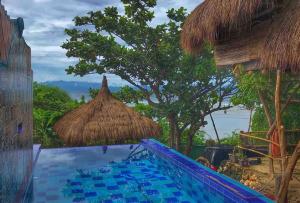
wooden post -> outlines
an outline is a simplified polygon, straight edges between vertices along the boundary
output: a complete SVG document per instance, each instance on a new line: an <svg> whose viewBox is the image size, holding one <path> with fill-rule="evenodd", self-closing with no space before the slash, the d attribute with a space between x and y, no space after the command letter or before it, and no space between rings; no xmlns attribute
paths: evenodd
<svg viewBox="0 0 300 203"><path fill-rule="evenodd" d="M282 74L281 70L277 70L276 80L275 99L275 103L276 121L276 125L279 137L279 141L281 154L282 162L282 176L284 173L285 169L287 165L287 158L286 160L287 155L286 150L286 141L285 137L284 128L282 121L281 114L281 80Z"/></svg>
<svg viewBox="0 0 300 203"><path fill-rule="evenodd" d="M286 200L288 191L288 187L290 179L291 178L288 178L289 174L289 171L286 171L287 165L287 156L286 145L287 145L285 136L284 127L282 122L281 113L281 80L282 74L281 70L277 70L276 79L275 100L276 123L277 131L278 131L280 148L281 156L281 170L282 178L280 186L280 191L277 196L278 198L278 202L280 203L284 203Z"/></svg>
<svg viewBox="0 0 300 203"><path fill-rule="evenodd" d="M285 203L288 191L288 189L289 183L292 177L292 175L298 160L300 159L300 141L299 141L295 149L287 167L283 176L282 179L280 186L278 197L278 203Z"/></svg>

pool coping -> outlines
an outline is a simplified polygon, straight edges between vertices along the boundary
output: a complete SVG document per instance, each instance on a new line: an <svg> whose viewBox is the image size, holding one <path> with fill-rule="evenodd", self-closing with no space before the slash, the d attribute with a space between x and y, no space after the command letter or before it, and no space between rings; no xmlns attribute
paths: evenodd
<svg viewBox="0 0 300 203"><path fill-rule="evenodd" d="M164 157L173 160L174 164L178 165L182 167L190 173L195 178L203 182L208 183L208 186L227 196L229 198L234 200L234 196L237 196L246 202L264 202L268 203L275 202L262 194L256 191L251 189L240 183L226 176L222 175L186 156L180 153L175 150L168 147L159 142L154 139L145 139L140 142L144 147L155 153L158 153ZM223 193L226 191L226 194Z"/></svg>
<svg viewBox="0 0 300 203"><path fill-rule="evenodd" d="M26 200L27 195L33 176L33 174L35 166L39 157L39 155L41 151L41 144L34 144L32 147L32 163L31 163L32 165L31 170L29 175L28 173L28 181L26 185L26 187L24 192L25 193L21 195L24 197L18 199L22 199L24 203Z"/></svg>

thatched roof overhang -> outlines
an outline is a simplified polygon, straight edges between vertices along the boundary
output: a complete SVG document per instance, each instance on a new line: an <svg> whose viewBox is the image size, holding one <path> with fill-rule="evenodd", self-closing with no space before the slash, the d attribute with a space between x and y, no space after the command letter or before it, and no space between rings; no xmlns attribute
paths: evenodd
<svg viewBox="0 0 300 203"><path fill-rule="evenodd" d="M194 10L187 19L183 27L181 40L182 46L187 52L194 54L198 54L201 50L203 43L207 41L215 45L215 57L218 66L223 67L232 66L238 64L247 64L256 60L257 67L273 69L274 68L290 69L295 70L299 69L300 48L299 33L300 24L299 11L299 0L225 0L206 0Z"/></svg>
<svg viewBox="0 0 300 203"><path fill-rule="evenodd" d="M94 99L74 110L68 113L63 117L54 125L54 129L67 145L82 145L89 144L121 142L127 140L137 140L145 138L159 136L161 132L160 126L150 119L141 115L112 96L108 88L106 77L104 76L101 89L95 99Z"/></svg>

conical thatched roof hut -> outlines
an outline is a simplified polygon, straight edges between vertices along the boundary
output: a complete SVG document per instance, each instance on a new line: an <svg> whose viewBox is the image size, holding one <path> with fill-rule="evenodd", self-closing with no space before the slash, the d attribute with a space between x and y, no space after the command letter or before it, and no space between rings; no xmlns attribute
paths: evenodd
<svg viewBox="0 0 300 203"><path fill-rule="evenodd" d="M67 145L79 145L95 143L108 143L121 142L127 140L138 140L144 138L156 136L160 135L160 127L155 122L148 118L140 115L131 108L127 106L113 97L109 90L106 77L104 76L101 89L96 97L96 98L74 110L68 113L63 117L54 125L54 129Z"/></svg>
<svg viewBox="0 0 300 203"><path fill-rule="evenodd" d="M206 0L194 10L187 19L183 27L181 40L183 49L191 53L196 54L201 50L203 42L207 41L215 45L215 57L217 65L221 67L226 67L238 64L243 64L249 69L263 68L272 69L280 68L284 70L291 70L296 71L300 70L300 0Z"/></svg>

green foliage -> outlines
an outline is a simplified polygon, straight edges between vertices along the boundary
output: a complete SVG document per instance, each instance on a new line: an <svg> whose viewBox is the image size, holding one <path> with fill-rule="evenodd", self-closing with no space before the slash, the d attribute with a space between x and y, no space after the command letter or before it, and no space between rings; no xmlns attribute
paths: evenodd
<svg viewBox="0 0 300 203"><path fill-rule="evenodd" d="M136 89L129 86L124 86L117 92L113 93L113 97L114 96L119 100L125 102L123 103L132 104L137 104L144 99L144 97L143 93L139 90ZM89 90L89 94L91 98L95 98L99 91L99 89L95 89L91 88Z"/></svg>
<svg viewBox="0 0 300 203"><path fill-rule="evenodd" d="M154 108L147 104L141 103L137 103L134 107L135 110L145 116L150 118L155 119L159 116L158 115Z"/></svg>
<svg viewBox="0 0 300 203"><path fill-rule="evenodd" d="M206 133L204 131L198 130L195 134L193 138L193 145L205 145L205 141L206 143L205 137ZM188 143L188 130L185 130L182 135L182 143L184 144Z"/></svg>
<svg viewBox="0 0 300 203"><path fill-rule="evenodd" d="M300 118L300 106L296 104L290 104L283 113L282 115L282 119L285 127L287 129L293 130L291 129L299 129L300 123L299 116ZM269 128L263 109L261 107L257 107L255 112L253 116L252 125L252 130L255 131L267 131ZM271 113L273 116L274 119L275 115L274 109Z"/></svg>
<svg viewBox="0 0 300 203"><path fill-rule="evenodd" d="M224 138L223 138L220 140L221 144L227 145L231 145L236 146L240 143L240 137L238 132L234 131L233 131L231 135L229 135Z"/></svg>
<svg viewBox="0 0 300 203"><path fill-rule="evenodd" d="M36 108L51 111L55 111L58 109L68 109L69 107L69 103L67 102L71 101L71 99L69 95L67 93L60 89L56 87L52 87L40 84L39 84L35 82L33 85L33 104L34 108Z"/></svg>
<svg viewBox="0 0 300 203"><path fill-rule="evenodd" d="M162 132L161 137L160 135L157 139L162 143L166 145L169 145L169 135L170 129L169 124L167 120L168 119L163 118L159 120L158 121L158 122L162 130Z"/></svg>
<svg viewBox="0 0 300 203"><path fill-rule="evenodd" d="M162 134L158 139L158 140L166 145L169 145L169 133L170 129L169 124L166 118L163 118L158 121L158 122L162 129ZM204 145L205 143L205 134L207 134L203 131L198 130L195 134L194 138L192 139L194 140L193 144L196 145ZM185 130L182 134L182 144L185 145L188 141L188 130Z"/></svg>
<svg viewBox="0 0 300 203"><path fill-rule="evenodd" d="M254 72L250 74L246 73L240 68L239 76L237 78L237 84L238 90L236 94L231 98L231 102L235 105L237 105L241 104L248 108L248 109L252 109L256 107L260 104L259 96L258 93L259 91L264 93L268 92L270 95L273 88L270 83L270 79L267 75L263 75L259 72Z"/></svg>
<svg viewBox="0 0 300 203"><path fill-rule="evenodd" d="M89 96L93 99L96 97L99 91L99 89L89 88Z"/></svg>
<svg viewBox="0 0 300 203"><path fill-rule="evenodd" d="M266 131L270 128L262 105L262 101L260 97L262 97L274 122L275 119L274 95L276 84L275 80L276 76L273 72L267 74L263 74L260 72L255 72L248 74L244 72L240 68L237 79L238 83L238 92L230 99L235 106L241 104L245 106L249 109L255 109L252 120L252 131ZM281 90L282 96L282 107L290 96L293 98L300 98L299 85L299 80L289 73L284 73L282 80L282 86ZM283 122L286 129L292 129L299 128L300 124L298 117L300 108L299 105L289 104L285 110L282 115Z"/></svg>
<svg viewBox="0 0 300 203"><path fill-rule="evenodd" d="M264 111L262 107L257 107L255 110L254 115L253 113L252 123L252 127L251 125L252 131L266 131L270 128L269 127Z"/></svg>
<svg viewBox="0 0 300 203"><path fill-rule="evenodd" d="M191 125L199 127L204 124L204 117L210 113L223 109L230 108L222 106L222 102L231 96L235 90L235 83L229 70L217 71L214 61L211 47L207 44L200 56L196 57L185 54L180 46L180 35L181 27L187 15L186 9L182 8L168 10L167 15L168 19L166 23L154 25L153 21L155 17L153 10L156 4L156 0L143 0L139 1L127 0L122 0L125 10L125 14L120 14L117 7L108 7L101 11L89 12L87 16L74 18L75 28L64 31L70 38L61 46L68 51L66 56L80 58L79 63L66 69L67 73L82 76L94 73L102 74L107 73L116 74L136 88L125 87L115 96L128 103L133 103L137 104L139 100L146 100L153 109L159 118L171 118L181 135ZM91 90L91 95L95 97L95 91Z"/></svg>
<svg viewBox="0 0 300 203"><path fill-rule="evenodd" d="M116 97L120 100L128 104L138 104L142 99L143 101L144 97L143 93L139 90L137 90L129 86L124 86L117 92L113 94Z"/></svg>
<svg viewBox="0 0 300 203"><path fill-rule="evenodd" d="M44 147L58 147L63 145L62 141L58 137L55 133L52 128L56 121L67 112L72 110L80 105L80 103L71 99L67 93L60 89L55 87L51 87L44 85L39 84L35 82L33 85L33 110L34 126L34 130L33 139L34 143L40 143Z"/></svg>

